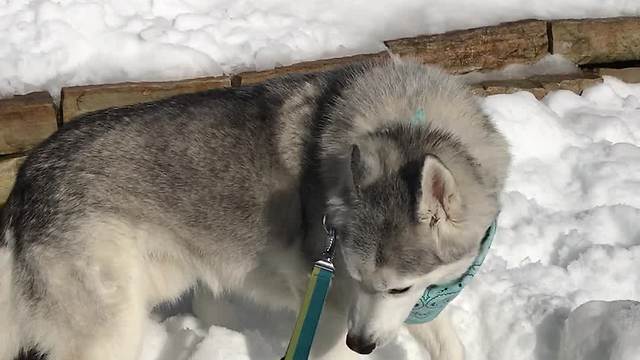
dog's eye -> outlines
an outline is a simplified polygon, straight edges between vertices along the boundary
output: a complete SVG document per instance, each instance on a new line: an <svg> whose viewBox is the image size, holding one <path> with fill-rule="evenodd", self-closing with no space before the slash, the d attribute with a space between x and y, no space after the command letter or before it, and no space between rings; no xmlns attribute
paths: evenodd
<svg viewBox="0 0 640 360"><path fill-rule="evenodd" d="M412 287L410 286L403 288L398 288L389 290L388 293L394 295L401 294L406 292Z"/></svg>

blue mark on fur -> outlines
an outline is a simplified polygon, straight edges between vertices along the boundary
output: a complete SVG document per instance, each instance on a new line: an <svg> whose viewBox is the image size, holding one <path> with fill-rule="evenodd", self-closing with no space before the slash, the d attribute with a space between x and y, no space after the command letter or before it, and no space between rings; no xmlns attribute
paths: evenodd
<svg viewBox="0 0 640 360"><path fill-rule="evenodd" d="M424 124L426 121L426 116L424 111L421 107L420 109L418 109L410 120L411 124Z"/></svg>

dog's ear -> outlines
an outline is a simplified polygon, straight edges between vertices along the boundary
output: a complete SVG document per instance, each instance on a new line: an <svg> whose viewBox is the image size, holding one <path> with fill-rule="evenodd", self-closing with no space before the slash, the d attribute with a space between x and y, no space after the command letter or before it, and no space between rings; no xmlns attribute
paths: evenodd
<svg viewBox="0 0 640 360"><path fill-rule="evenodd" d="M420 191L419 197L417 200L417 210L418 220L433 226L440 220L454 220L458 218L461 212L461 201L456 182L452 174L438 158L431 155L427 155L424 162L421 174Z"/></svg>

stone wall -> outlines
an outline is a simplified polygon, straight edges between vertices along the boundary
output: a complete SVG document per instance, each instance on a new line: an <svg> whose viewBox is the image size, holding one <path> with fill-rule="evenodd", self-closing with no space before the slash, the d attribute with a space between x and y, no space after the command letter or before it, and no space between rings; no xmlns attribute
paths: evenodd
<svg viewBox="0 0 640 360"><path fill-rule="evenodd" d="M179 94L219 88L256 84L268 79L292 73L304 73L327 70L357 61L383 59L390 56L411 57L421 62L438 64L453 73L460 74L497 69L510 64L532 64L549 54L560 54L583 68L581 73L483 82L474 84L474 92L480 96L528 90L540 99L550 90L565 89L580 93L583 89L600 81L602 75L613 75L629 82L640 82L640 68L628 66L640 65L640 18L621 18L546 21L526 20L485 27L386 41L387 51L377 53L299 63L268 70L205 78L166 82L135 82L100 85L66 87L61 90L61 104L55 104L47 92L38 92L0 100L0 206L5 201L12 186L18 169L29 150L52 134L59 126L82 114L110 107L127 105L156 100Z"/></svg>

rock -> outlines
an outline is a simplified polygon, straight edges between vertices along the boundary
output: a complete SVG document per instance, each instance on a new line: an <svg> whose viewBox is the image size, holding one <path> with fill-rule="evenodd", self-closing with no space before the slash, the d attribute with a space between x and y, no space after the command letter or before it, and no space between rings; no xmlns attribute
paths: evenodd
<svg viewBox="0 0 640 360"><path fill-rule="evenodd" d="M62 116L65 123L82 114L107 108L129 105L157 100L180 94L197 92L212 89L232 86L232 82L236 81L234 77L222 76L215 77L192 79L179 81L157 82L133 82L113 84L67 87L62 89Z"/></svg>
<svg viewBox="0 0 640 360"><path fill-rule="evenodd" d="M25 95L0 100L0 155L20 153L29 150L52 134L57 130L57 121L55 109L51 96L46 92L38 92Z"/></svg>
<svg viewBox="0 0 640 360"><path fill-rule="evenodd" d="M618 18L575 20L564 20L551 22L552 50L554 54L559 54L578 64L608 63L635 60L640 60L640 16L631 18Z"/></svg>
<svg viewBox="0 0 640 360"><path fill-rule="evenodd" d="M16 157L0 158L0 208L5 203L14 184L16 175L19 168L25 158L24 156L20 157Z"/></svg>
<svg viewBox="0 0 640 360"><path fill-rule="evenodd" d="M445 34L430 35L387 41L385 43L392 53L405 57L414 57L425 63L439 64L450 71L456 73L464 73L476 70L499 68L511 63L533 63L548 54L548 47L547 26L545 21L531 20L525 20L492 26L444 33Z"/></svg>

